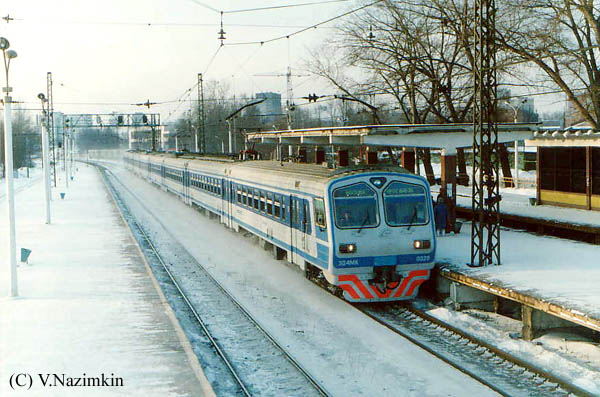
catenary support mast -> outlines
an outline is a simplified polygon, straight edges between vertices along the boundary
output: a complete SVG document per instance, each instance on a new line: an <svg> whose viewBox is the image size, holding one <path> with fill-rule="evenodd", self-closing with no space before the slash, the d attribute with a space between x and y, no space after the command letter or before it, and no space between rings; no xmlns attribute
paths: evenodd
<svg viewBox="0 0 600 397"><path fill-rule="evenodd" d="M494 0L475 0L475 28L474 37L475 51L474 74L475 99L474 110L473 161L473 180L472 193L473 199L472 206L474 217L472 224L471 265L475 266L500 265L500 234L499 207L501 197L499 193L499 153L497 124L495 118L497 103L497 82L496 59L495 24L496 9Z"/></svg>

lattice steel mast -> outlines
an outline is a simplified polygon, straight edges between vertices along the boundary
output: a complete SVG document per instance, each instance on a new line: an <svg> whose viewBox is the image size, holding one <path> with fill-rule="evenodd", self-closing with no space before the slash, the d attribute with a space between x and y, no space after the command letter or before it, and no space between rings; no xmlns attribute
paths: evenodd
<svg viewBox="0 0 600 397"><path fill-rule="evenodd" d="M474 37L475 51L474 74L475 99L474 108L473 165L472 207L474 216L472 224L471 265L475 266L500 265L500 233L499 208L501 197L499 193L499 159L498 132L495 118L497 105L497 81L496 58L495 23L496 11L495 0L475 0L475 28Z"/></svg>

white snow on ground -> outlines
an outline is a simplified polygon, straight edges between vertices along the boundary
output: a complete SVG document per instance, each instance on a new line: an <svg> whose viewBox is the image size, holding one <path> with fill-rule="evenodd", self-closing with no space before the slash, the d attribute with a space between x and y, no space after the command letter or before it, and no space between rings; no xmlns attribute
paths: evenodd
<svg viewBox="0 0 600 397"><path fill-rule="evenodd" d="M19 170L17 175L13 180L13 187L15 190L15 192L23 189L30 185L34 184L41 178L42 170L39 168L31 168L29 173L29 177L27 177L27 171L22 169ZM0 202L4 201L4 197L6 189L6 180L1 177L1 172L0 171Z"/></svg>
<svg viewBox="0 0 600 397"><path fill-rule="evenodd" d="M470 261L471 223L465 223L460 235L451 235L438 239L437 261L449 263L455 268L473 277L576 310L600 319L600 246L549 237L542 237L522 232L501 230L501 255L502 265L473 269L464 265ZM578 385L600 396L600 346L589 341L582 341L573 334L549 333L531 343L509 337L520 332L521 323L492 313L457 313L442 307L429 313L492 344L500 347L526 360L535 362L569 379L575 379ZM582 225L600 226L600 212L552 206L532 206L529 202L530 197L536 197L536 188L501 188L502 200L500 210L506 213ZM457 204L467 207L471 206L471 186L457 186ZM536 181L535 172L520 171L518 177ZM439 176L440 164L433 164L434 172ZM432 191L439 191L439 186L432 186Z"/></svg>
<svg viewBox="0 0 600 397"><path fill-rule="evenodd" d="M453 326L527 362L533 363L547 371L558 375L595 395L600 395L600 347L596 344L575 337L572 333L549 333L531 343L511 336L520 333L521 322L491 313L484 313L477 311L456 312L445 308L436 308L427 312L429 314Z"/></svg>
<svg viewBox="0 0 600 397"><path fill-rule="evenodd" d="M165 306L154 287L130 235L95 170L82 165L63 201L54 190L53 225L45 225L42 181L16 194L17 246L32 249L29 264L21 264L18 268L20 298L7 298L8 279L5 199L0 198L0 259L0 395L53 396L202 396L203 389L189 363L188 358L169 318ZM63 387L42 387L38 374L54 374L76 377L105 375L123 378L124 388ZM12 391L8 382L13 373L27 373L33 376L34 386L29 390Z"/></svg>
<svg viewBox="0 0 600 397"><path fill-rule="evenodd" d="M167 194L125 171L115 171L126 183L144 199L144 204L157 215L165 226L189 251L201 263L242 302L247 309L313 374L336 396L363 395L439 396L496 395L492 391L368 318L348 304L341 301L305 279L297 267L273 259L271 255L261 250L250 238L246 238L201 215L172 195ZM135 213L143 212L138 204L129 203Z"/></svg>
<svg viewBox="0 0 600 397"><path fill-rule="evenodd" d="M501 266L491 266L480 268L470 268L465 265L470 262L471 224L463 224L462 233L438 238L437 262L452 264L462 272L507 288L586 313L596 318L600 318L600 246L548 237L542 237L523 232L501 230Z"/></svg>
<svg viewBox="0 0 600 397"><path fill-rule="evenodd" d="M482 268L470 268L465 265L470 259L470 224L465 224L460 235L450 235L438 239L437 261L452 263L453 268L482 280L585 313L596 318L600 318L600 247L592 245L553 238L536 236L528 233L505 231L501 231L501 266L490 266ZM435 315L465 328L470 332L489 341L493 344L518 354L529 360L535 360L550 370L554 370L571 379L577 379L577 384L600 395L600 366L589 369L574 366L550 353L544 354L542 349L530 343L508 338L509 332L500 332L469 316L440 309ZM597 357L600 350L597 345L588 344L582 356Z"/></svg>
<svg viewBox="0 0 600 397"><path fill-rule="evenodd" d="M529 198L536 198L536 191L535 187L519 188L509 188L501 187L500 192L502 199L500 206L500 211L504 213L556 221L580 225L600 227L600 211L591 211L587 210L546 205L532 206L529 202ZM457 204L461 206L470 208L472 203L471 196L473 187L457 185ZM527 180L536 181L536 171L519 171L519 177ZM440 171L440 163L432 163L435 176L439 177ZM441 185L434 185L431 189L434 194L438 193ZM467 173L471 175L472 167L467 167Z"/></svg>

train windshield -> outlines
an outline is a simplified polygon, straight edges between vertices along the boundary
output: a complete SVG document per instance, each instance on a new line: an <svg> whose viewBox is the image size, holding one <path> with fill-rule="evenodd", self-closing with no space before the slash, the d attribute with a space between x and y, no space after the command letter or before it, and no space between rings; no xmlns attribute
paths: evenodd
<svg viewBox="0 0 600 397"><path fill-rule="evenodd" d="M379 222L378 217L378 208L376 192L365 183L358 183L353 185L347 186L334 190L333 194L336 226L341 229L362 228L377 226Z"/></svg>
<svg viewBox="0 0 600 397"><path fill-rule="evenodd" d="M391 226L396 226L425 224L428 222L427 197L424 187L417 185L399 182L396 181L391 183L384 191L383 195L384 199L385 214L386 222Z"/></svg>

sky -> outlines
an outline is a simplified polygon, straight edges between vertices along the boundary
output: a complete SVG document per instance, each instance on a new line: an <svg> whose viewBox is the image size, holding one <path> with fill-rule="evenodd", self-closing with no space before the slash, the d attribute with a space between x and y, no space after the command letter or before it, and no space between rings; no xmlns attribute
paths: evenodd
<svg viewBox="0 0 600 397"><path fill-rule="evenodd" d="M0 37L6 37L18 54L10 69L10 85L14 88L13 100L22 102L20 108L37 110L41 107L36 94L46 91L46 72L53 72L55 111L69 114L84 113L124 113L145 112L160 113L162 123L172 122L193 106L191 102L197 99L197 74L203 72L205 84L215 80L234 91L236 97L269 91L278 92L286 97L286 80L283 75L289 65L293 71L294 97L306 96L310 93L333 94L333 89L304 70L310 53L332 38L337 23L347 20L348 16L290 37L285 36L364 5L363 0L91 0L6 0L0 6L0 17L10 16L14 20L0 20ZM539 112L564 109L564 95L533 98ZM305 6L242 12L231 11L305 3L314 3ZM218 39L221 17L223 11L223 28L226 33L225 47ZM133 105L148 101L158 103L150 109ZM266 41L266 43L239 45L233 44ZM257 76L257 74L277 74L281 76ZM268 41L282 36L282 40Z"/></svg>
<svg viewBox="0 0 600 397"><path fill-rule="evenodd" d="M285 97L286 81L284 76L260 77L255 74L284 74L289 65L300 76L310 48L316 48L331 36L335 22L285 39L263 44L237 45L230 44L251 41L265 41L292 33L360 6L360 0L335 1L321 0L320 4L250 12L229 13L233 10L318 2L318 0L160 0L20 0L1 2L0 17L9 16L15 20L0 20L0 37L6 37L19 56L11 62L9 82L13 89L13 100L24 102L16 106L28 109L40 109L37 93L46 92L47 71L53 74L55 111L67 113L100 113L149 111L144 107L130 105L147 101L158 103L149 112L161 112L162 122L171 121L190 107L188 90L196 85L198 73L204 73L204 81L217 80L229 85L239 95L268 91L280 92ZM293 77L294 97L324 89L313 77ZM226 32L225 46L221 47L217 38L221 20L220 11L224 11L223 28ZM197 100L196 88L191 91L191 100Z"/></svg>

